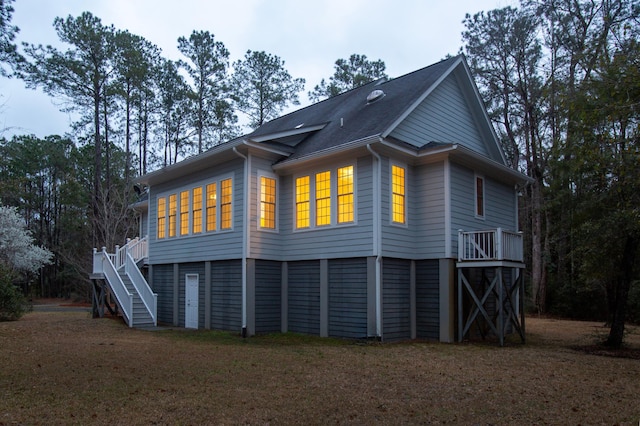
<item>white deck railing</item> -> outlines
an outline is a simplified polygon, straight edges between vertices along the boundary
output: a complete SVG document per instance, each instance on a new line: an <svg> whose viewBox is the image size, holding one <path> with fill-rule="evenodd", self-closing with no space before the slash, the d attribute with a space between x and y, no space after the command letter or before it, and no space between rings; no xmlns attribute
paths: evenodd
<svg viewBox="0 0 640 426"><path fill-rule="evenodd" d="M520 262L524 261L522 233L504 230L501 228L491 230L475 231L467 231L459 230L458 247L458 261L496 261L507 260Z"/></svg>
<svg viewBox="0 0 640 426"><path fill-rule="evenodd" d="M117 270L126 264L127 253L131 255L135 262L148 257L148 237L140 238L137 237L133 239L127 239L127 243L121 247L117 245L114 255L114 264Z"/></svg>

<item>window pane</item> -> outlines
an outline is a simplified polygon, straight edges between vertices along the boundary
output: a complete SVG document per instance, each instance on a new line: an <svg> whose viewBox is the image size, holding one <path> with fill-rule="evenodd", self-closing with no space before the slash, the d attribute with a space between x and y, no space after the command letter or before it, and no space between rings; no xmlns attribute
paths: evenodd
<svg viewBox="0 0 640 426"><path fill-rule="evenodd" d="M192 215L193 219L193 234L202 232L202 187L198 187L193 189L193 201L192 203L193 207L193 211Z"/></svg>
<svg viewBox="0 0 640 426"><path fill-rule="evenodd" d="M182 191L180 194L180 235L187 235L189 232L189 191Z"/></svg>
<svg viewBox="0 0 640 426"><path fill-rule="evenodd" d="M177 203L177 198L176 194L169 195L169 237L173 237L176 236L176 225Z"/></svg>
<svg viewBox="0 0 640 426"><path fill-rule="evenodd" d="M206 223L207 221L206 230L209 231L216 231L217 213L217 187L216 183L206 185Z"/></svg>
<svg viewBox="0 0 640 426"><path fill-rule="evenodd" d="M395 165L392 168L392 222L402 224L406 223L405 204L405 192L406 188L405 169Z"/></svg>
<svg viewBox="0 0 640 426"><path fill-rule="evenodd" d="M353 176L353 166L348 166L338 169L338 223L346 223L354 221L354 198L353 191L354 193Z"/></svg>
<svg viewBox="0 0 640 426"><path fill-rule="evenodd" d="M166 199L167 198L163 197L158 198L157 215L158 219L157 220L157 239L161 239L166 237Z"/></svg>
<svg viewBox="0 0 640 426"><path fill-rule="evenodd" d="M308 228L310 225L310 176L304 176L296 179L296 228Z"/></svg>
<svg viewBox="0 0 640 426"><path fill-rule="evenodd" d="M276 194L276 181L275 179L262 176L260 182L260 227L267 228L275 229Z"/></svg>
<svg viewBox="0 0 640 426"><path fill-rule="evenodd" d="M221 189L221 224L220 229L230 229L232 226L232 179L227 179L220 182Z"/></svg>
<svg viewBox="0 0 640 426"><path fill-rule="evenodd" d="M327 171L316 174L316 226L330 225L331 221L331 203L330 196L331 192L330 177L330 171Z"/></svg>
<svg viewBox="0 0 640 426"><path fill-rule="evenodd" d="M484 179L480 177L476 177L476 215L480 216L484 216Z"/></svg>

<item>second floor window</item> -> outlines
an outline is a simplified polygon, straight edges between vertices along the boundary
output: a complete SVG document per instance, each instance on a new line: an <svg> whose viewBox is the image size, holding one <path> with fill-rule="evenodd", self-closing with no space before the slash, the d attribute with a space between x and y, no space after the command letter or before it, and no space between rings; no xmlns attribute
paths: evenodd
<svg viewBox="0 0 640 426"><path fill-rule="evenodd" d="M304 176L296 179L295 189L296 191L295 199L296 207L296 228L301 229L310 227L310 176Z"/></svg>
<svg viewBox="0 0 640 426"><path fill-rule="evenodd" d="M169 217L168 215L169 223L169 230L168 237L176 237L176 226L177 204L177 198L176 194L169 195Z"/></svg>
<svg viewBox="0 0 640 426"><path fill-rule="evenodd" d="M217 225L217 187L216 183L211 183L206 186L206 231L215 231L217 228L216 223Z"/></svg>
<svg viewBox="0 0 640 426"><path fill-rule="evenodd" d="M331 225L331 175L330 171L327 171L316 174L315 184L316 186L316 225L318 226Z"/></svg>
<svg viewBox="0 0 640 426"><path fill-rule="evenodd" d="M162 239L166 237L166 197L159 197L157 203L157 238Z"/></svg>
<svg viewBox="0 0 640 426"><path fill-rule="evenodd" d="M348 223L354 221L354 194L353 171L353 166L338 168L337 174L338 184L337 182L338 196L338 223Z"/></svg>
<svg viewBox="0 0 640 426"><path fill-rule="evenodd" d="M406 190L406 169L397 165L392 165L392 192L391 196L392 214L392 222L398 224L406 224L406 206L405 202Z"/></svg>
<svg viewBox="0 0 640 426"><path fill-rule="evenodd" d="M232 179L225 179L220 182L220 190L221 194L220 207L221 212L220 225L220 229L230 229L232 226Z"/></svg>
<svg viewBox="0 0 640 426"><path fill-rule="evenodd" d="M202 220L203 222L202 213L202 187L195 187L192 192L192 213L193 223L192 232L195 234L202 232Z"/></svg>
<svg viewBox="0 0 640 426"><path fill-rule="evenodd" d="M180 235L188 235L189 233L189 191L182 191L180 194Z"/></svg>
<svg viewBox="0 0 640 426"><path fill-rule="evenodd" d="M484 178L480 176L476 176L475 181L476 179L475 186L475 204L476 206L475 211L475 215L480 218L484 217L484 213L485 207L484 209L485 191Z"/></svg>
<svg viewBox="0 0 640 426"><path fill-rule="evenodd" d="M276 229L276 180L273 178L262 176L260 178L260 203L259 224L261 228Z"/></svg>

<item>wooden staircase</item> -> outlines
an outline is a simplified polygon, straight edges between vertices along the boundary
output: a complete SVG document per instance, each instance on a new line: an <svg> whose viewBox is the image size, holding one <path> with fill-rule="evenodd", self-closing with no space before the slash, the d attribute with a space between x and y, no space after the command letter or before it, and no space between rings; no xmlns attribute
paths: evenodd
<svg viewBox="0 0 640 426"><path fill-rule="evenodd" d="M93 273L89 276L93 283L93 317L104 317L105 310L114 311L107 303L107 290L115 300L117 307L116 312L121 312L124 320L130 327L143 328L157 326L157 295L152 291L140 270L139 266L148 256L147 238L129 240L123 247L116 246L115 253L108 253L104 247L101 251L93 250Z"/></svg>

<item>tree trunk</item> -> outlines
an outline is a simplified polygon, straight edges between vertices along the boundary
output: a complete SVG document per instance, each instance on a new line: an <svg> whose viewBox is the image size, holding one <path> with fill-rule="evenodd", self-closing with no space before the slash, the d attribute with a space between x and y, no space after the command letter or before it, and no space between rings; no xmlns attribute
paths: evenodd
<svg viewBox="0 0 640 426"><path fill-rule="evenodd" d="M606 346L618 349L622 346L624 335L625 318L626 308L630 286L633 279L634 265L640 241L640 235L628 235L626 239L620 266L620 274L617 280L616 285L614 309L610 331L608 338L605 343Z"/></svg>

